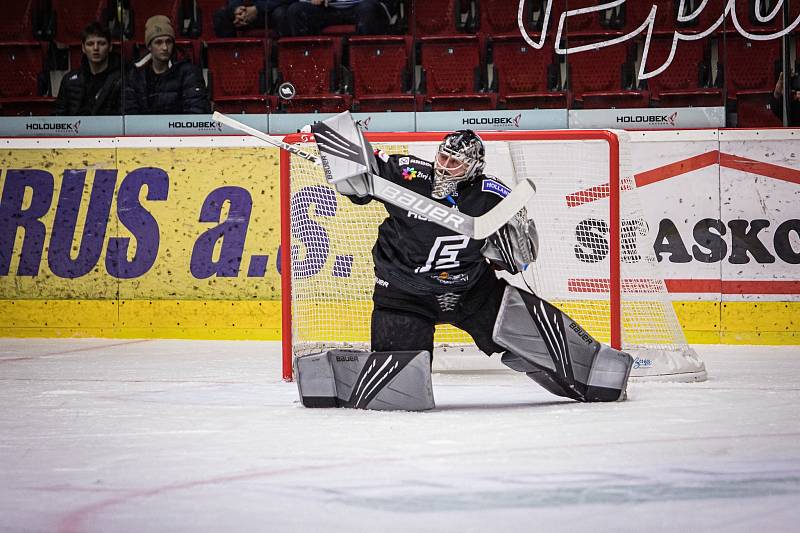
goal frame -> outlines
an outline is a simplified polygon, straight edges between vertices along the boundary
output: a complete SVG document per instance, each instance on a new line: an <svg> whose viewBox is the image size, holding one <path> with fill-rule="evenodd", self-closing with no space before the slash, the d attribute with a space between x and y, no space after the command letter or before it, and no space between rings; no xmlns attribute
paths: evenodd
<svg viewBox="0 0 800 533"><path fill-rule="evenodd" d="M522 131L480 131L480 136L487 141L570 141L579 140L602 141L608 143L609 157L609 298L610 346L620 350L622 343L621 298L621 260L620 183L620 141L613 130L526 130ZM281 245L280 263L281 267L282 333L282 376L285 381L293 381L292 320L292 265L291 242L291 157L297 157L282 149L280 155L280 183L281 229L280 233ZM438 142L447 132L395 133L367 133L366 138L371 142ZM301 133L284 136L284 142L291 144L314 142L313 134Z"/></svg>

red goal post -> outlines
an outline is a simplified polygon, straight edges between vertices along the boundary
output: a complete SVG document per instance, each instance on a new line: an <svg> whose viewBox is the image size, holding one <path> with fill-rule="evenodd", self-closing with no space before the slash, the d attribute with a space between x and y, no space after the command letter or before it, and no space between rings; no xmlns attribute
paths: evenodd
<svg viewBox="0 0 800 533"><path fill-rule="evenodd" d="M615 347L630 350L645 369L637 374L654 377L683 375L685 379L704 379L705 371L702 362L685 342L651 249L647 250L642 224L646 225L632 175L629 144L625 132L605 130L553 130L543 131L479 132L487 148L487 174L495 174L510 186L522 177L532 178L538 190L528 209L541 234L540 258L525 274L525 279L539 295L561 307L593 335ZM281 238L283 379L292 380L292 359L297 355L342 346L368 349L370 301L373 280L370 250L385 212L378 201L359 207L335 193L325 181L321 170L311 162L281 151ZM387 152L431 158L444 133L367 133L368 141ZM469 338L437 326L437 346L469 345ZM300 144L311 153L316 153L311 134L290 134L283 141Z"/></svg>

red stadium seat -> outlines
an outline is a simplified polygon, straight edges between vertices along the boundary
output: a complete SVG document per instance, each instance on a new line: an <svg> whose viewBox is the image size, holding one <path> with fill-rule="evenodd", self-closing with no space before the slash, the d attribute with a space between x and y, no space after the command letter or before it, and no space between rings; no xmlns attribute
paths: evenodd
<svg viewBox="0 0 800 533"><path fill-rule="evenodd" d="M628 81L625 76L631 74L627 47L622 43L613 46L593 49L570 54L566 56L569 87L576 105L585 108L631 108L646 107L649 103L649 96L645 91L626 89ZM576 39L571 45L576 47L588 43Z"/></svg>
<svg viewBox="0 0 800 533"><path fill-rule="evenodd" d="M165 15L169 17L171 21L177 37L181 32L183 25L181 20L179 20L179 12L180 0L130 0L130 4L133 16L133 34L131 37L138 42L143 42L145 38L145 26L146 22L151 16L158 15Z"/></svg>
<svg viewBox="0 0 800 533"><path fill-rule="evenodd" d="M479 30L482 35L494 35L511 33L515 33L519 34L518 19L518 14L519 2L504 0L477 0L479 15ZM532 2L526 0L523 15L523 19L525 22L525 26L529 31L533 31Z"/></svg>
<svg viewBox="0 0 800 533"><path fill-rule="evenodd" d="M45 68L45 60L47 47L46 43L26 41L22 42L0 42L0 71L9 75L0 76L0 106L3 110L3 114L32 114L28 110L40 108L52 102L53 98L46 95L48 86Z"/></svg>
<svg viewBox="0 0 800 533"><path fill-rule="evenodd" d="M708 52L705 41L678 41L674 58L664 72L647 80L651 98L661 107L710 106L724 106L721 89L708 87L710 81L709 74L710 70ZM655 36L650 44L646 66L648 71L658 68L668 59L672 45L672 36Z"/></svg>
<svg viewBox="0 0 800 533"><path fill-rule="evenodd" d="M647 18L653 6L657 7L655 22L654 32L659 33L670 33L674 32L677 26L677 11L678 5L675 0L629 0L624 3L623 15L625 23L623 29L625 33L631 32L640 26Z"/></svg>
<svg viewBox="0 0 800 533"><path fill-rule="evenodd" d="M194 0L194 10L186 17L191 19L192 35L196 37L202 36L207 39L215 37L213 21L214 13L220 9L224 8L226 4L226 0Z"/></svg>
<svg viewBox="0 0 800 533"><path fill-rule="evenodd" d="M339 94L340 74L337 65L341 64L342 45L340 38L320 36L318 37L293 37L281 38L278 42L278 83L290 82L295 86L296 94L291 100L280 99L278 105L281 110L289 112L337 112L347 110L350 105L350 96Z"/></svg>
<svg viewBox="0 0 800 533"><path fill-rule="evenodd" d="M771 110L770 97L770 93L748 93L739 95L737 101L737 113L738 117L737 126L745 128L768 127L782 127L782 120Z"/></svg>
<svg viewBox="0 0 800 533"><path fill-rule="evenodd" d="M294 86L298 96L306 96L335 93L339 86L339 78L337 68L341 54L341 40L331 37L288 37L278 40L278 70L280 82L290 81Z"/></svg>
<svg viewBox="0 0 800 533"><path fill-rule="evenodd" d="M268 106L267 89L267 41L260 39L231 38L233 39L218 39L205 41L208 66L208 74L211 97L217 106L229 110L233 107L241 111L259 109L260 114L266 112Z"/></svg>
<svg viewBox="0 0 800 533"><path fill-rule="evenodd" d="M109 0L50 0L55 21L55 40L60 43L80 43L82 30L91 22L103 22Z"/></svg>
<svg viewBox="0 0 800 533"><path fill-rule="evenodd" d="M770 21L764 21L758 20L756 13L756 8L754 0L736 2L736 12L737 20L744 30L750 33L757 34L774 33L783 29L782 8L778 10L775 16ZM789 23L794 22L800 13L800 4L793 0L790 4L790 10ZM770 14L775 3L768 5L762 0L761 5L761 18L765 17ZM726 22L726 30L735 31L735 27L730 16Z"/></svg>
<svg viewBox="0 0 800 533"><path fill-rule="evenodd" d="M16 0L3 6L3 14L0 18L0 40L7 41L21 39L27 40L35 37L33 29L34 0Z"/></svg>
<svg viewBox="0 0 800 533"><path fill-rule="evenodd" d="M615 13L609 10L575 14L565 18L563 33L570 35L591 35L617 33L622 33L618 30L612 30L610 26L615 22ZM561 16L567 11L596 6L604 2L600 0L553 0L547 31L555 37L559 27ZM544 8L540 12L537 22L539 29L544 22ZM543 2L543 7L547 3Z"/></svg>
<svg viewBox="0 0 800 533"><path fill-rule="evenodd" d="M466 30L462 23L462 9L465 5L465 0L426 0L413 2L411 29L416 36L451 35Z"/></svg>
<svg viewBox="0 0 800 533"><path fill-rule="evenodd" d="M401 36L355 36L349 38L349 67L352 77L352 84L356 107L366 111L393 110L385 105L395 104L403 108L398 110L414 110L414 97L410 94L412 70L410 61L411 53L411 41L409 37Z"/></svg>
<svg viewBox="0 0 800 533"><path fill-rule="evenodd" d="M351 104L350 96L346 95L329 94L318 96L296 96L290 100L280 100L278 105L281 110L290 113L338 113L349 109Z"/></svg>
<svg viewBox="0 0 800 533"><path fill-rule="evenodd" d="M532 47L518 34L494 36L492 41L494 73L493 82L497 89L500 104L507 108L519 109L524 108L566 108L566 93L553 91L559 84L553 60L553 49L548 47L538 50Z"/></svg>
<svg viewBox="0 0 800 533"><path fill-rule="evenodd" d="M447 110L472 109L484 109L494 103L494 95L482 93L485 87L483 68L479 38L473 34L454 37L425 37L420 39L420 50L423 85L423 91L426 95L425 102L431 109L442 110L443 105ZM457 106L457 99L462 100L469 107Z"/></svg>
<svg viewBox="0 0 800 533"><path fill-rule="evenodd" d="M780 41L773 40L767 41L754 41L748 40L736 34L726 33L719 43L720 56L724 66L724 82L729 98L736 99L738 94L758 92L773 92L778 75L778 65L781 56Z"/></svg>

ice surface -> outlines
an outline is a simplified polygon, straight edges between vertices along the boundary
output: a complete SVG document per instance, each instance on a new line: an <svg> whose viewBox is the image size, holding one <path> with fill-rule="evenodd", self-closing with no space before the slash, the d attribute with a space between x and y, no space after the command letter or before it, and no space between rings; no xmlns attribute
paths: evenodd
<svg viewBox="0 0 800 533"><path fill-rule="evenodd" d="M279 343L249 342L0 339L0 532L228 532L478 532L621 531L784 532L800 530L800 347L695 346L710 371L705 383L631 383L627 403L579 404L552 396L519 373L435 374L436 411L422 413L372 412L341 409L304 409L298 402L295 384L280 381Z"/></svg>

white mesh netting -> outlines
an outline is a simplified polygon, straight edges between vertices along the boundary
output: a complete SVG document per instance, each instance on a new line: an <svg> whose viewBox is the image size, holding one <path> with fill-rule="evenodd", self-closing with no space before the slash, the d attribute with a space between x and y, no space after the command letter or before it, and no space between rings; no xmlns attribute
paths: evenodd
<svg viewBox="0 0 800 533"><path fill-rule="evenodd" d="M608 142L575 137L567 140L539 140L533 133L530 140L499 140L503 135L482 134L487 147L487 173L496 174L508 184L525 177L533 179L538 190L527 210L539 229L540 257L523 275L535 293L557 305L600 341L609 342L611 334L609 265L616 260L620 266L621 337L623 349L632 353L637 361L632 375L671 379L703 379L706 375L703 363L685 341L652 250L646 240L647 227L631 171L630 155L624 134L620 133L620 256L611 258L609 182L612 157ZM292 356L320 351L334 346L368 349L372 290L374 282L371 254L378 226L387 214L378 201L361 207L338 195L325 182L320 167L294 156L290 164L292 260ZM457 370L498 368L473 348L469 336L450 326L437 326L435 368ZM373 138L373 145L389 153L413 154L430 160L437 142L414 141L414 134L408 134L408 143L383 143ZM315 154L313 143L301 146Z"/></svg>

